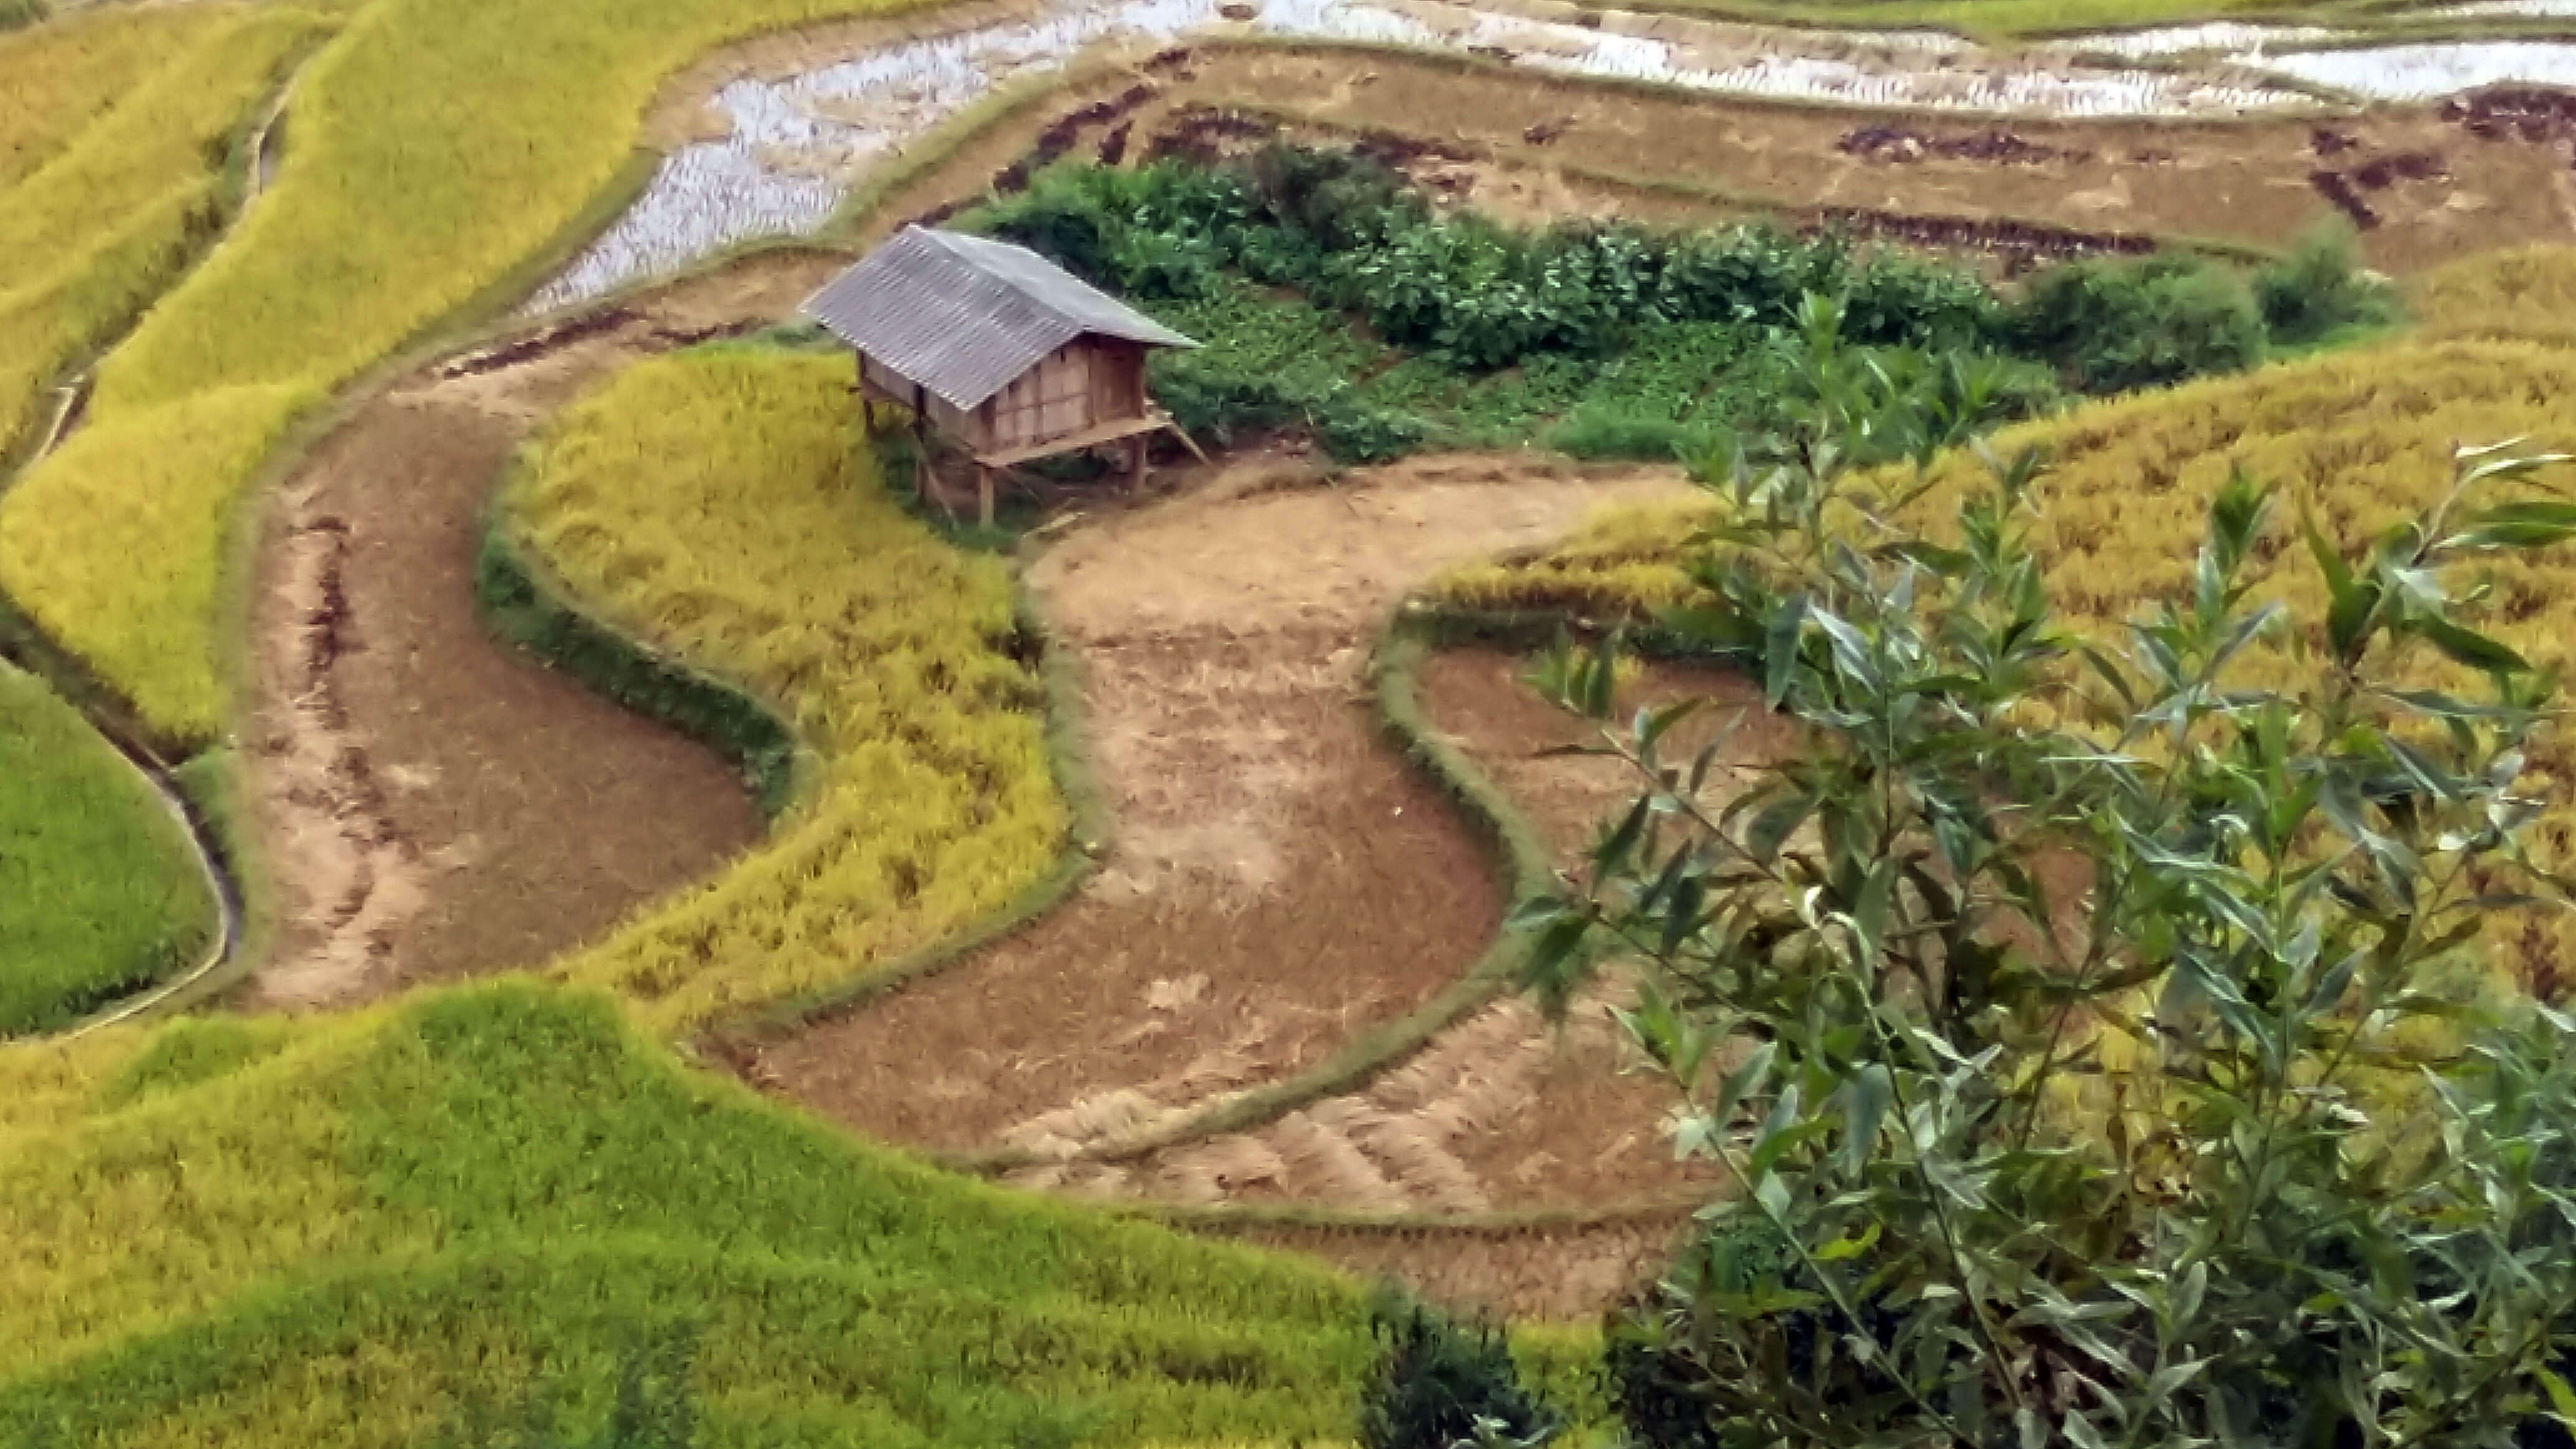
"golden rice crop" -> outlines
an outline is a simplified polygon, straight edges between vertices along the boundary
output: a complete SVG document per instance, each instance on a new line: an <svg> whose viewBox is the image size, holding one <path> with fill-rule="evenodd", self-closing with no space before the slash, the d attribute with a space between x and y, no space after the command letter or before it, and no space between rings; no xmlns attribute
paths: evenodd
<svg viewBox="0 0 2576 1449"><path fill-rule="evenodd" d="M0 454L22 441L45 413L46 391L58 377L124 330L188 263L221 213L223 144L322 32L324 22L300 10L218 11L222 25L193 34L191 47L0 197L0 260L11 280L0 288ZM201 431L140 427L128 417L84 440L89 463L59 462L0 499L0 589L14 593L55 636L112 672L171 656L150 617L126 613L139 555L126 551L136 528L190 518L187 493L136 492L137 474L99 472L101 458L119 467L179 435L200 439ZM160 601L199 599L211 609L215 558L179 559L154 582ZM151 676L207 699L196 734L211 724L212 668L199 650Z"/></svg>
<svg viewBox="0 0 2576 1449"><path fill-rule="evenodd" d="M1000 647L1015 628L1012 584L1001 560L952 549L889 500L854 445L848 359L730 349L644 362L567 412L537 452L509 503L513 523L579 600L689 662L742 682L781 710L796 735L823 759L821 785L766 844L703 890L645 916L564 965L565 974L639 998L656 1027L680 1029L732 1007L849 979L997 909L1054 863L1070 826L1045 753L1042 685Z"/></svg>
<svg viewBox="0 0 2576 1449"><path fill-rule="evenodd" d="M2457 337L2531 340L2576 347L2576 247L2529 247L2490 252L2445 265L2417 280L2412 288L2412 308L2422 321L2417 335L2427 338Z"/></svg>
<svg viewBox="0 0 2576 1449"><path fill-rule="evenodd" d="M2451 341L2340 354L2095 405L2000 434L1999 449L2039 443L2052 455L2037 537L2052 595L2068 622L2102 638L2153 601L2185 598L2209 500L2235 468L2282 489L2286 518L2305 502L2328 533L2354 545L2431 503L2449 483L2453 447L2528 436L2534 449L2576 444L2576 351L2523 342ZM1664 515L1619 517L1529 562L1454 572L1435 586L1447 601L1484 608L1568 608L1609 617L1647 615L1692 593L1683 556L1695 515L1686 507ZM2576 670L2576 549L2499 557L2485 571L2493 583L2487 629L2542 670ZM2535 829L2545 853L2564 859L2576 850L2576 739L2560 731L2535 746L2531 759L2560 801ZM2311 621L2324 617L2323 587L2300 548L2265 553L2259 591ZM2576 923L2534 928L2507 951L2526 979L2559 980L2576 953ZM1964 452L1941 462L1921 517L1935 532L1984 466ZM2278 678L2287 666L2282 640L2250 647L2238 664L2247 679Z"/></svg>
<svg viewBox="0 0 2576 1449"><path fill-rule="evenodd" d="M204 38L235 23L244 7L213 4L159 7L97 7L39 26L0 35L0 203L9 187L47 162L93 123L105 117L150 76Z"/></svg>
<svg viewBox="0 0 2576 1449"><path fill-rule="evenodd" d="M121 103L0 196L0 325L0 455L7 454L42 411L42 394L60 374L125 330L180 270L218 220L222 142L320 34L321 21L298 10L217 13L224 23L192 34L190 48L133 89Z"/></svg>
<svg viewBox="0 0 2576 1449"><path fill-rule="evenodd" d="M225 389L88 423L0 497L0 585L46 629L107 677L128 685L133 699L157 725L191 737L208 738L216 727L222 691L211 640L205 629L172 629L172 617L212 620L218 612L225 536L235 499L234 481L255 471L311 396L276 387ZM172 537L198 537L206 546L173 552L166 546Z"/></svg>
<svg viewBox="0 0 2576 1449"><path fill-rule="evenodd" d="M171 293L102 367L90 428L122 435L121 449L187 447L151 416L175 405L276 411L239 431L274 439L329 392L498 282L572 222L630 161L637 122L665 75L728 39L824 16L894 8L887 0L516 0L460 7L443 0L373 0L299 79L278 181L222 248ZM229 434L202 451L166 451L156 471L209 509L164 510L148 536L40 504L51 494L97 495L101 480L29 491L0 510L0 584L170 736L202 740L218 730L224 697L213 683L220 625L214 597L195 584L220 570L232 508L265 460L234 451ZM114 628L89 628L83 615L104 595L118 595Z"/></svg>
<svg viewBox="0 0 2576 1449"><path fill-rule="evenodd" d="M854 1141L727 1083L684 1072L600 996L513 980L424 995L341 1019L250 1025L255 1052L207 1052L206 1027L177 1024L84 1049L0 1049L0 1081L46 1081L43 1120L0 1132L0 1442L138 1445L409 1445L457 1421L472 1398L516 1416L536 1366L580 1427L602 1418L624 1348L690 1327L707 1442L986 1446L1075 1426L1104 1443L1321 1442L1346 1435L1370 1349L1355 1287L1316 1268L981 1184Z"/></svg>
<svg viewBox="0 0 2576 1449"><path fill-rule="evenodd" d="M222 158L226 140L321 34L326 22L296 9L254 11L205 36L39 169L10 188L0 209L0 255L16 273L82 247L183 187L199 186L210 174L210 157Z"/></svg>
<svg viewBox="0 0 2576 1449"><path fill-rule="evenodd" d="M39 268L22 283L0 289L0 457L5 457L42 424L48 411L48 391L56 380L121 332L186 264L218 219L220 205L211 179L181 186L54 266Z"/></svg>

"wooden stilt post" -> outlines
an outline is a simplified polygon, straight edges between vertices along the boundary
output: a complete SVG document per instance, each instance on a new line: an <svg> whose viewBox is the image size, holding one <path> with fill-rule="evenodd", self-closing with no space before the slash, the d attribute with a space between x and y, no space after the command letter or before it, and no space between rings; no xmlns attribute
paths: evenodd
<svg viewBox="0 0 2576 1449"><path fill-rule="evenodd" d="M989 529L995 523L995 489L994 470L979 464L977 470L979 493L979 514L981 524Z"/></svg>
<svg viewBox="0 0 2576 1449"><path fill-rule="evenodd" d="M915 460L915 484L918 500L925 503L930 500L932 489L931 456L926 424L925 389L917 385L913 388L912 415L912 430Z"/></svg>
<svg viewBox="0 0 2576 1449"><path fill-rule="evenodd" d="M1147 472L1148 456L1148 446L1146 437L1140 436L1129 441L1130 456L1129 465L1129 491L1140 492Z"/></svg>

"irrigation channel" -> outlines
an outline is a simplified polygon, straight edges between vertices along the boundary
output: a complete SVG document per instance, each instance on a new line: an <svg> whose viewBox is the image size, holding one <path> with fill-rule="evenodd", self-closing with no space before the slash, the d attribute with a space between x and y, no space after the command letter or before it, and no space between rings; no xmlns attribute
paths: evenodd
<svg viewBox="0 0 2576 1449"><path fill-rule="evenodd" d="M123 727L85 691L61 689L46 666L53 651L47 645L14 648L0 639L0 650L72 707L75 713L133 769L180 825L218 911L218 928L199 962L96 1013L59 1035L70 1038L144 1014L186 993L232 962L243 946L244 898L220 835L205 811L182 790L167 763L137 734ZM238 138L242 189L219 230L198 249L191 266L201 263L231 236L275 179L282 146L285 114L298 78L319 46L298 61L260 107L255 122ZM95 377L95 362L123 343L122 335L100 347L89 365L81 366L56 389L57 403L44 433L22 466L31 468L61 447L84 420ZM0 475L0 489L12 480Z"/></svg>
<svg viewBox="0 0 2576 1449"><path fill-rule="evenodd" d="M2576 41L2508 40L2362 46L2349 31L2227 23L2172 27L2000 50L1932 31L1825 32L1576 7L1556 0L1169 0L1049 0L1036 10L889 42L781 76L748 75L721 85L708 100L703 136L670 152L637 202L524 307L530 316L565 308L757 239L814 234L866 174L1001 85L1062 70L1076 55L1103 47L1168 45L1209 31L1285 39L1390 44L1498 59L1545 74L1641 81L1712 93L1944 112L2080 118L2203 118L2326 107L2337 101L2421 100L2498 82L2576 85ZM2556 6L2576 15L2576 0L2497 0L2498 4ZM2561 10L2512 10L2496 18L2559 14Z"/></svg>

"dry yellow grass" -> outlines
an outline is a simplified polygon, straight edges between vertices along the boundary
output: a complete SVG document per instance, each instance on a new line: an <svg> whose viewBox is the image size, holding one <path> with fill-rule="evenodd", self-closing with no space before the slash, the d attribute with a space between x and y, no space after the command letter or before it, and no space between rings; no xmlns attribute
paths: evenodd
<svg viewBox="0 0 2576 1449"><path fill-rule="evenodd" d="M1015 627L1012 585L1003 561L951 548L886 498L854 442L848 359L732 349L643 363L564 415L512 495L511 518L579 600L680 657L746 684L781 709L798 738L821 757L820 784L767 843L701 891L646 915L560 969L641 1001L644 1018L661 1031L689 1027L725 1010L851 979L995 911L1054 864L1070 824L1049 772L1040 681L1001 650Z"/></svg>

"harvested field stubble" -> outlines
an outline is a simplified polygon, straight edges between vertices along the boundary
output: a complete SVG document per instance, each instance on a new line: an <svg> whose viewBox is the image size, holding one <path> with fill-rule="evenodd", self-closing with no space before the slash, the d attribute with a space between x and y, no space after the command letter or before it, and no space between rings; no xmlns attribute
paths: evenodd
<svg viewBox="0 0 2576 1449"><path fill-rule="evenodd" d="M640 364L565 413L534 454L508 506L512 525L578 600L672 655L744 684L777 707L822 763L819 787L781 822L772 841L699 891L649 913L560 966L563 974L640 997L644 1019L663 1030L687 1029L724 1012L851 981L998 908L1057 861L1070 824L1048 769L1040 684L1009 652L1018 629L1006 566L947 547L882 494L850 431L849 360L736 349L685 354Z"/></svg>
<svg viewBox="0 0 2576 1449"><path fill-rule="evenodd" d="M1180 1143L1141 1158L1046 1164L1014 1174L1013 1182L1085 1194L1202 1204L1268 1204L1376 1214L1594 1211L1676 1201L1708 1188L1705 1168L1674 1162L1662 1130L1672 1097L1662 1079L1645 1074L1608 1010L1627 1003L1625 984L1614 975L1553 1023L1523 996L1497 1002L1441 1032L1418 1052L1362 1085L1248 1130ZM1565 752L1591 738L1587 725L1549 706L1518 678L1524 662L1485 650L1460 650L1424 658L1412 679L1430 724L1527 817L1558 861L1573 866L1605 820L1632 798L1634 781L1617 761ZM1622 692L1622 712L1705 691L1727 704L1682 727L1672 746L1686 752L1738 709L1747 717L1712 778L1712 806L1734 789L1735 768L1765 758L1783 744L1750 686L1737 677L1654 665Z"/></svg>
<svg viewBox="0 0 2576 1449"><path fill-rule="evenodd" d="M1371 631L1406 590L1447 562L1552 539L1599 502L1671 489L1670 473L1650 470L1587 476L1507 457L1463 457L1371 471L1344 489L1182 497L1070 531L1032 566L1032 585L1050 622L1081 655L1086 728L1114 832L1100 871L1075 901L895 995L757 1046L754 1069L790 1095L878 1136L946 1148L1061 1161L1169 1133L1248 1090L1285 1084L1393 1033L1473 965L1505 905L1495 866L1452 808L1383 745L1360 675Z"/></svg>
<svg viewBox="0 0 2576 1449"><path fill-rule="evenodd" d="M368 397L303 460L267 509L251 590L255 704L245 723L248 800L262 840L279 927L256 975L256 1000L284 1007L347 1001L425 981L534 965L598 939L640 905L705 880L758 838L762 823L737 774L696 741L632 708L596 675L493 535L489 510L495 483L529 433L610 372L738 318L776 317L819 284L833 258L780 257L751 262L617 309L603 325L553 329L446 360ZM630 644L600 652L635 658Z"/></svg>

